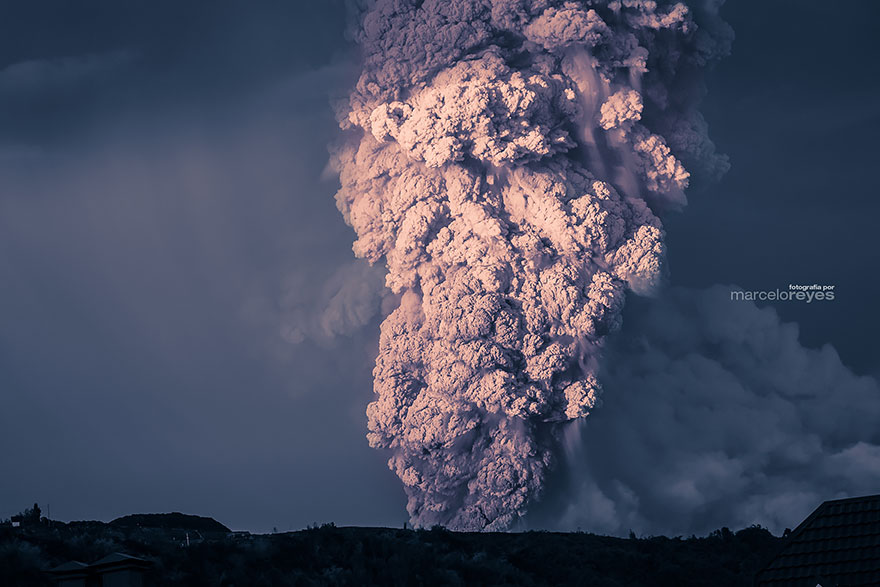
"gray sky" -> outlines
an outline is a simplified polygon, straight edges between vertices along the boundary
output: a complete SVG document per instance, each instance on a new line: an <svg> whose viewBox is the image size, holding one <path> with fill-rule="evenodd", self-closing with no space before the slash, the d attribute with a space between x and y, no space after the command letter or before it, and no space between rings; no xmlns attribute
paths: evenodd
<svg viewBox="0 0 880 587"><path fill-rule="evenodd" d="M308 290L304 304L319 304L334 273L352 263L352 233L334 207L335 182L322 176L335 126L329 100L344 93L357 67L343 40L344 10L335 2L230 2L70 3L55 0L0 7L0 447L0 518L38 502L58 519L106 519L134 512L179 511L211 516L236 529L300 528L309 523L400 525L405 518L403 491L378 452L368 449L364 435L378 320L338 338L295 344L281 336L291 288ZM673 283L693 287L734 283L749 289L785 289L789 283L835 283L839 297L833 304L775 305L782 319L799 322L801 341L811 348L833 343L844 363L859 374L878 374L875 219L880 211L873 175L878 153L876 6L864 0L831 11L826 3L760 3L730 2L723 12L738 34L732 54L710 75L704 111L718 149L730 155L732 169L718 185L695 187L687 211L667 221Z"/></svg>
<svg viewBox="0 0 880 587"><path fill-rule="evenodd" d="M851 0L832 6L818 2L746 2L729 0L721 12L737 33L732 52L708 77L709 92L702 110L710 125L710 134L721 152L729 154L732 168L719 184L689 192L689 206L683 215L666 220L673 282L691 287L733 282L748 290L787 288L789 283L837 285L838 301L821 305L775 304L783 319L800 323L803 343L815 347L831 342L856 373L880 375L880 340L876 335L880 320L876 304L880 275L876 270L880 252L875 235L880 206L875 172L880 149L876 140L880 127L880 49L876 42L876 24L880 8L875 2Z"/></svg>
<svg viewBox="0 0 880 587"><path fill-rule="evenodd" d="M150 3L134 9L114 3L92 3L88 9L57 2L20 5L22 13L1 15L0 112L0 333L0 468L9 472L0 486L0 516L7 516L38 500L59 519L107 519L130 512L179 510L213 516L233 527L262 530L333 520L356 524L402 523L403 495L380 455L366 446L363 407L370 398L371 357L377 325L327 346L287 344L280 335L280 321L264 309L281 299L291 275L320 284L338 267L351 262L351 234L333 205L334 181L320 179L335 126L329 100L350 82L352 60L343 53L341 7L325 4L266 3L257 8L236 3Z"/></svg>

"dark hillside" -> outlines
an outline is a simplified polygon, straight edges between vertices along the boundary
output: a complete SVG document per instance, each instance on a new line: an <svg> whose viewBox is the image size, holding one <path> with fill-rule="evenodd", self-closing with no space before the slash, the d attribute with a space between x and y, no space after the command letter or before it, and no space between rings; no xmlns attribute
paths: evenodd
<svg viewBox="0 0 880 587"><path fill-rule="evenodd" d="M230 532L229 528L211 518L173 512L161 514L132 514L115 519L110 522L110 526L125 527L160 528L189 530L203 532Z"/></svg>
<svg viewBox="0 0 880 587"><path fill-rule="evenodd" d="M153 561L148 585L303 585L585 585L620 586L658 585L693 586L751 586L756 572L776 551L781 541L762 528L748 528L735 533L724 529L703 538L617 538L581 533L454 533L442 529L422 530L322 526L291 533L263 535L205 532L183 538L179 528L151 528L127 523L138 517L125 517L126 523L63 523L43 521L36 525L18 528L0 526L0 585L51 585L41 570L74 560L90 563L113 552L121 552Z"/></svg>

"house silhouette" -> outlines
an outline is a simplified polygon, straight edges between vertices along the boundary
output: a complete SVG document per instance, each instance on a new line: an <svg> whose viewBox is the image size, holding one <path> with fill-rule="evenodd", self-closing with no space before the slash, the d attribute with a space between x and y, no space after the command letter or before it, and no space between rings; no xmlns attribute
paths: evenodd
<svg viewBox="0 0 880 587"><path fill-rule="evenodd" d="M755 584L759 587L813 587L880 586L880 494L824 502L790 534L785 539L784 545L776 557L757 574Z"/></svg>
<svg viewBox="0 0 880 587"><path fill-rule="evenodd" d="M113 553L91 564L87 564L77 561L70 561L47 571L55 580L58 587L143 587L146 572L152 564L152 562L122 553Z"/></svg>

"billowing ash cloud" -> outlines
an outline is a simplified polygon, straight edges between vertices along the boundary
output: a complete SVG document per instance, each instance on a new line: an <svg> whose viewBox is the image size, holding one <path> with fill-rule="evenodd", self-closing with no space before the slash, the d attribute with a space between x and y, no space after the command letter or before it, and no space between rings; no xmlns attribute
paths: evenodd
<svg viewBox="0 0 880 587"><path fill-rule="evenodd" d="M319 287L306 283L308 277L296 272L285 279L278 303L280 314L280 335L286 342L299 343L309 339L326 343L341 335L347 335L368 323L379 313L382 302L383 273L362 262L341 266Z"/></svg>
<svg viewBox="0 0 880 587"><path fill-rule="evenodd" d="M581 425L581 438L573 438L559 488L549 489L566 495L565 507L534 519L534 525L562 529L582 528L609 533L702 533L724 526L737 528L757 523L779 532L800 522L818 503L830 499L875 493L880 483L880 386L875 378L858 376L844 365L831 345L812 350L799 343L797 325L782 323L773 308L760 309L748 302L730 302L730 287L715 286L706 290L671 289L658 299L637 303L628 308L627 325L607 349L601 377L612 400ZM547 508L562 502L547 499Z"/></svg>
<svg viewBox="0 0 880 587"><path fill-rule="evenodd" d="M655 211L682 206L689 175L684 164L711 176L726 165L705 135L705 123L695 109L701 94L698 70L726 49L730 36L711 3L692 10L683 4L640 0L563 2L550 0L380 0L361 2L351 34L364 53L364 70L339 119L349 135L334 155L341 182L337 205L357 234L354 252L373 263L385 260L388 288L401 295L400 306L384 320L374 376L376 399L367 409L370 444L391 451L390 465L404 483L414 524L441 524L460 530L501 530L517 520L540 492L556 448L561 424L586 416L600 401L596 361L606 335L618 328L626 290L650 294L663 275L664 231Z"/></svg>
<svg viewBox="0 0 880 587"><path fill-rule="evenodd" d="M252 327L273 331L271 348L277 348L279 356L284 356L290 351L286 344L315 343L323 347L333 346L340 337L350 336L381 315L386 315L396 303L396 297L384 287L385 269L369 265L361 260L335 267L332 271L307 270L299 269L280 278L277 283L264 284L260 287L253 287L241 309L242 318Z"/></svg>

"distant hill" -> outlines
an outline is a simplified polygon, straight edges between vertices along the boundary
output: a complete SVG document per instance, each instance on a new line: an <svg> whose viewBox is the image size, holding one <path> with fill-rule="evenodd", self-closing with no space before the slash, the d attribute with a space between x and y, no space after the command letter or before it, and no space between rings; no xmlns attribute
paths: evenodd
<svg viewBox="0 0 880 587"><path fill-rule="evenodd" d="M232 532L229 528L212 518L174 512L172 513L150 514L131 514L112 520L108 525L121 528L130 528L134 527L168 529L187 530L203 532Z"/></svg>

